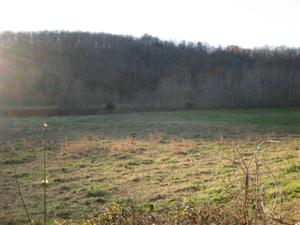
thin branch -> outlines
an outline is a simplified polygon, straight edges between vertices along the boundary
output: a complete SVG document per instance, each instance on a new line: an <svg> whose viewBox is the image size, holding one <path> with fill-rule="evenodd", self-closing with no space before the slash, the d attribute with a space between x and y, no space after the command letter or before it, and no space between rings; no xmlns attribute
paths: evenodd
<svg viewBox="0 0 300 225"><path fill-rule="evenodd" d="M18 194L20 197L22 204L23 207L26 213L26 215L30 224L33 225L33 220L32 220L28 210L24 199L22 194L18 178L17 177L17 173L15 170L16 185L17 183Z"/></svg>
<svg viewBox="0 0 300 225"><path fill-rule="evenodd" d="M250 167L252 163L253 160L262 146L265 144L270 143L277 143L278 145L279 141L271 140L265 140L267 141L263 141L259 144L258 144L256 149L252 155L252 156L249 162L248 167Z"/></svg>

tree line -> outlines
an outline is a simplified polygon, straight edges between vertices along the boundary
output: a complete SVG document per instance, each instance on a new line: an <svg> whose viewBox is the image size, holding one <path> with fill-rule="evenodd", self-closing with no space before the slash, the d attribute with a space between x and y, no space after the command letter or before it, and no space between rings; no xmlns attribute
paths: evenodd
<svg viewBox="0 0 300 225"><path fill-rule="evenodd" d="M14 108L47 108L64 109L68 108L71 113L81 109L87 112L109 105L130 110L165 110L224 108L271 107L300 107L300 48L276 47L265 47L250 49L241 48L237 46L213 47L205 43L179 42L165 41L146 34L139 38L130 36L101 33L54 31L45 31L41 32L1 32L2 62L2 88L1 92L4 106Z"/></svg>

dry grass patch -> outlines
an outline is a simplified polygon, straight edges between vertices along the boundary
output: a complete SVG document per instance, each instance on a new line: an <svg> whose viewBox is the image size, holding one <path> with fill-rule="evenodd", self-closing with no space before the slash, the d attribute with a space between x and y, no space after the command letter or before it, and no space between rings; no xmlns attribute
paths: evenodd
<svg viewBox="0 0 300 225"><path fill-rule="evenodd" d="M155 143L162 143L164 139L165 140L167 137L167 135L165 133L161 132L153 132L155 133L150 133L149 136L149 141Z"/></svg>
<svg viewBox="0 0 300 225"><path fill-rule="evenodd" d="M107 143L104 147L110 150L108 151L116 155L124 153L140 153L146 150L148 143L143 140L141 140L135 139L131 137L126 137L128 138L115 139L110 142L112 143Z"/></svg>
<svg viewBox="0 0 300 225"><path fill-rule="evenodd" d="M97 137L81 138L83 139L67 142L63 142L60 146L61 153L85 155L93 151L102 150L103 153L110 153L113 155L119 155L125 153L133 153L154 152L161 151L170 153L172 155L185 155L198 151L196 150L203 147L207 148L209 147L206 142L199 142L199 140L190 138L184 138L176 136L167 136L163 133L158 132L152 133L147 136L143 138L135 138L128 136L125 138L103 139ZM220 146L228 144L223 138L221 145ZM215 143L213 147L215 149Z"/></svg>
<svg viewBox="0 0 300 225"><path fill-rule="evenodd" d="M96 138L92 138L91 137L87 138L82 138L82 139L70 142L65 142L61 144L60 145L60 149L62 153L73 154L87 154L92 151L101 148L101 143Z"/></svg>
<svg viewBox="0 0 300 225"><path fill-rule="evenodd" d="M170 144L167 145L168 149L174 154L187 154L191 151L196 149L197 148L197 144L195 141L195 140L190 139L178 138L174 138L170 140Z"/></svg>

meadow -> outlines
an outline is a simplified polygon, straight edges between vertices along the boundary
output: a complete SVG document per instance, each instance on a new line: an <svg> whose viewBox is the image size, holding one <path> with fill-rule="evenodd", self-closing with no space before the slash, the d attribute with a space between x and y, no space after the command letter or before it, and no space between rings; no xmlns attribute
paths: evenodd
<svg viewBox="0 0 300 225"><path fill-rule="evenodd" d="M280 205L277 210L291 221L300 221L300 108L276 109L219 110L193 111L126 113L84 116L38 117L15 118L9 117L1 119L1 133L2 139L0 156L1 176L0 195L1 193L0 224L25 224L27 220L18 191L16 182L19 182L23 196L32 217L37 221L42 221L43 213L43 195L42 191L43 167L43 141L48 140L47 159L47 207L49 223L55 219L78 221L97 215L113 204L135 207L153 211L159 214L183 205L195 205L203 203L220 204L228 195L228 185L242 185L241 174L237 164L237 157L234 145L246 160L262 140L275 140L279 143L271 143L262 147L258 155L259 161L263 172L261 176L265 183L267 204L273 204L274 194L280 186ZM42 132L44 122L48 125L47 132Z"/></svg>

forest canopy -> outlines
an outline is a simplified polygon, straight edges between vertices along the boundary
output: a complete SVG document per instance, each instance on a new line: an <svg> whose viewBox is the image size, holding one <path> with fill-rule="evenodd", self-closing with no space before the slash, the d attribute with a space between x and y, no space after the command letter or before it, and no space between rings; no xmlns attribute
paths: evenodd
<svg viewBox="0 0 300 225"><path fill-rule="evenodd" d="M133 110L165 110L223 108L276 107L300 107L300 48L276 47L265 47L250 49L241 48L237 46L213 47L203 43L180 42L164 41L146 34L140 38L129 36L100 33L56 31L44 31L42 32L2 32L1 44L2 48L2 98L5 107L53 107L57 109L68 109L73 112L77 109L88 110L111 105L119 107L126 106Z"/></svg>

